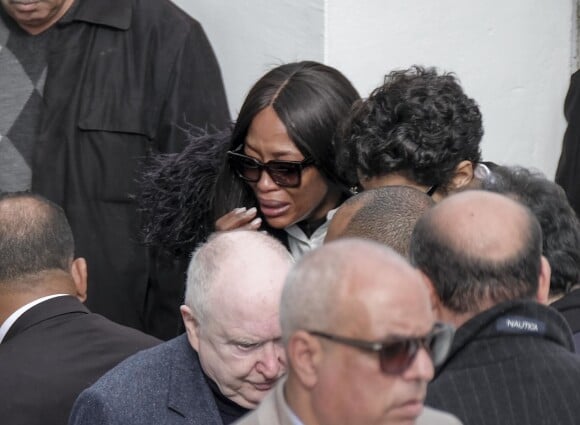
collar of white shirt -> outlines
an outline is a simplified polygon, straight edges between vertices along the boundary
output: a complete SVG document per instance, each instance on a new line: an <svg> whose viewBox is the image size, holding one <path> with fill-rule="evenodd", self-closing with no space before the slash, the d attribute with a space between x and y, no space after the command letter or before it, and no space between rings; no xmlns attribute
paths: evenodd
<svg viewBox="0 0 580 425"><path fill-rule="evenodd" d="M27 311L33 307L45 301L57 297L70 295L68 294L56 294L44 297L35 300L29 303L24 305L15 311L4 321L0 327L0 342L1 344L5 336L15 321Z"/></svg>
<svg viewBox="0 0 580 425"><path fill-rule="evenodd" d="M329 211L326 216L326 221L316 229L312 235L308 237L297 224L292 225L284 229L288 235L288 243L290 252L294 259L297 260L307 252L322 245L324 241L330 221L334 215L338 208L336 208Z"/></svg>

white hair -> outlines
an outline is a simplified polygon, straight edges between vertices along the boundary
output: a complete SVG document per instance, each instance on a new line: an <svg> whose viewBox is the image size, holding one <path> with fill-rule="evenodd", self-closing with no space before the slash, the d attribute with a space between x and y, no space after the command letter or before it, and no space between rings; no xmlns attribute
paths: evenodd
<svg viewBox="0 0 580 425"><path fill-rule="evenodd" d="M193 253L187 272L185 299L184 303L191 309L198 322L202 322L208 315L208 300L211 289L219 272L230 264L232 258L237 259L253 255L261 255L260 251L256 254L256 248L266 250L284 261L293 262L291 255L281 243L272 237L257 231L245 230L236 230L224 232L217 232L211 235L206 242L198 247Z"/></svg>

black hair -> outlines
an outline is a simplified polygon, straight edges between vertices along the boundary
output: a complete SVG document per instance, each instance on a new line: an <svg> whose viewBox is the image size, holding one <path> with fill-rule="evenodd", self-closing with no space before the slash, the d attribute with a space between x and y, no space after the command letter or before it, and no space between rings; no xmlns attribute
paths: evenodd
<svg viewBox="0 0 580 425"><path fill-rule="evenodd" d="M357 202L357 197L364 196L361 207L353 216L343 232L344 237L359 237L377 241L392 248L408 259L411 235L416 222L435 202L424 193L414 188L401 186L388 186L366 191L346 201L343 205Z"/></svg>
<svg viewBox="0 0 580 425"><path fill-rule="evenodd" d="M326 179L329 185L335 185L340 192L348 193L349 186L344 176L336 166L334 136L339 124L348 114L352 105L359 97L356 90L345 76L334 68L317 62L305 61L281 65L268 72L252 87L243 104L234 127L229 148L233 150L244 144L250 126L255 116L264 109L271 106L285 126L289 136L303 155L314 159L316 167ZM214 210L214 219L219 218L234 208L255 206L255 199L250 187L238 178L230 167L228 160L224 156L215 187Z"/></svg>
<svg viewBox="0 0 580 425"><path fill-rule="evenodd" d="M74 241L71 229L64 212L61 207L38 195L26 192L0 193L0 282L7 282L16 280L26 276L49 270L57 269L69 272L74 255Z"/></svg>
<svg viewBox="0 0 580 425"><path fill-rule="evenodd" d="M526 230L522 233L521 248L511 256L500 261L474 257L466 250L453 243L453 236L445 234L432 217L436 208L430 210L418 220L412 235L410 253L412 263L428 276L432 283L440 300L444 306L456 313L480 312L487 301L496 304L506 301L521 299L532 299L537 292L541 265L542 234L539 224L531 212L526 207Z"/></svg>
<svg viewBox="0 0 580 425"><path fill-rule="evenodd" d="M249 186L240 180L230 168L225 153L243 144L253 118L264 108L272 106L285 126L290 137L305 157L312 157L316 162L316 166L330 184L334 185L341 191L348 191L346 180L336 167L335 156L334 135L340 121L347 116L351 106L360 96L345 76L335 69L319 63L306 61L282 65L269 71L251 89L242 107L235 125L221 132L208 133L196 128L187 128L188 144L182 153L153 155L146 165L140 179L141 190L137 197L142 219L142 239L146 244L182 257L188 255L213 232L215 220L236 207L250 207L255 205L255 198ZM267 229L276 234L278 229Z"/></svg>
<svg viewBox="0 0 580 425"><path fill-rule="evenodd" d="M350 117L345 122L340 132L340 148L339 165L346 170L349 183L357 184L359 175L370 178L398 172L422 185L445 187L450 181L458 164L464 160L479 162L481 155L479 145L483 135L482 118L478 106L474 100L466 96L454 75L449 73L438 75L435 69L414 66L406 70L394 71L385 77L384 84L373 91L367 99L356 104Z"/></svg>
<svg viewBox="0 0 580 425"><path fill-rule="evenodd" d="M580 223L563 190L559 185L547 179L539 172L520 167L514 167L498 166L493 170L492 174L481 182L481 188L490 191L509 195L527 206L538 219L543 235L543 254L551 265L551 273L550 292L553 296L569 292L571 287L580 283Z"/></svg>

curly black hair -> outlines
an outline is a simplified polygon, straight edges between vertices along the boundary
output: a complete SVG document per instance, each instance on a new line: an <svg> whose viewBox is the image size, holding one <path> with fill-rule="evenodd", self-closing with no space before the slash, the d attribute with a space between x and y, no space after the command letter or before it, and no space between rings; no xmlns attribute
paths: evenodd
<svg viewBox="0 0 580 425"><path fill-rule="evenodd" d="M559 185L547 179L540 172L520 167L497 166L493 170L492 174L482 181L482 189L511 196L528 207L539 221L543 236L543 253L552 267L550 286L550 292L553 296L569 292L572 287L580 283L580 224L576 215L569 203L565 193Z"/></svg>
<svg viewBox="0 0 580 425"><path fill-rule="evenodd" d="M478 106L474 100L465 95L453 74L438 75L435 69L414 66L406 70L393 71L385 77L384 84L373 91L367 99L356 103L351 114L342 127L338 142L340 146L339 167L345 171L352 185L357 184L359 175L370 178L398 172L420 184L427 186L438 185L445 188L453 176L456 166L463 160L478 162L481 156L479 145L483 135L482 118Z"/></svg>

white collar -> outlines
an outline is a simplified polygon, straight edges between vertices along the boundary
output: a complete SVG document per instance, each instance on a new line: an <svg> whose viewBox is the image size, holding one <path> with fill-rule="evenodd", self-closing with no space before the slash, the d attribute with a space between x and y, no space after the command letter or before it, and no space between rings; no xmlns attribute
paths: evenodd
<svg viewBox="0 0 580 425"><path fill-rule="evenodd" d="M68 294L55 294L48 296L42 297L24 305L16 310L4 321L0 327L0 345L11 327L18 318L33 307L45 301L57 297L70 295Z"/></svg>
<svg viewBox="0 0 580 425"><path fill-rule="evenodd" d="M326 216L326 221L317 228L309 238L300 227L296 224L290 226L284 229L288 235L288 242L290 253L296 261L306 253L322 245L324 241L330 221L338 209L338 207L329 211Z"/></svg>

